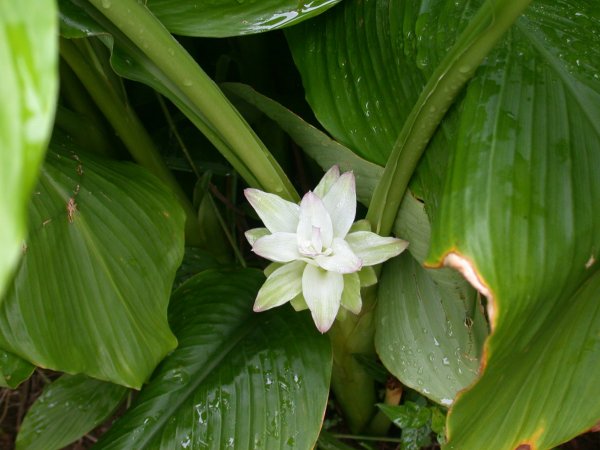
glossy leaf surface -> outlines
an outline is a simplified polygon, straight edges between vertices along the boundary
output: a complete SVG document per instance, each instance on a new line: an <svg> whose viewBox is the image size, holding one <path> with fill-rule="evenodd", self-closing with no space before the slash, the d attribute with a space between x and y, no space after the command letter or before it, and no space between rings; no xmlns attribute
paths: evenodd
<svg viewBox="0 0 600 450"><path fill-rule="evenodd" d="M414 2L394 2L378 0L355 1L350 0L316 19L290 29L286 33L295 62L301 73L308 100L317 118L334 137L363 157L381 165L385 163L402 125L425 82L424 77L411 61L414 52L410 45L414 43L414 31L410 41L403 42L402 20L405 13L416 14ZM413 18L409 16L403 20L409 21Z"/></svg>
<svg viewBox="0 0 600 450"><path fill-rule="evenodd" d="M1 2L0 8L0 99L0 217L0 300L3 295L20 257L22 243L26 233L26 209L39 172L39 167L44 154L53 118L58 85L57 66L58 57L56 7L53 0L26 0L17 2Z"/></svg>
<svg viewBox="0 0 600 450"><path fill-rule="evenodd" d="M480 354L485 333L485 323L478 321L478 326L474 328L474 316L480 315L473 292L452 272L446 269L446 284L441 283L440 274L431 275L431 270L424 269L410 254L404 254L386 264L381 276L377 314L376 348L383 363L403 384L418 391L438 403L447 406L451 405L457 393L468 386L477 376Z"/></svg>
<svg viewBox="0 0 600 450"><path fill-rule="evenodd" d="M589 384L589 374L600 372L600 359L587 359L598 352L597 286L595 282L600 248L600 216L593 210L600 201L600 126L600 81L594 62L600 58L600 13L591 2L536 2L519 21L470 86L463 106L457 143L443 197L439 220L435 225L430 262L442 261L449 252L457 255L472 268L480 288L488 294L488 309L494 332L487 345L487 367L479 383L456 404L449 417L450 446L468 448L474 436L490 435L489 446L511 449L523 443L539 448L551 447L589 428L600 419L598 404L587 399L600 397L600 387ZM513 413L505 421L498 412L500 405L510 402ZM552 330L561 330L561 336L555 336ZM504 389L495 390L502 380Z"/></svg>
<svg viewBox="0 0 600 450"><path fill-rule="evenodd" d="M29 409L21 426L17 439L16 448L31 450L58 450L80 438L107 419L115 410L123 400L127 392L125 387L93 379L83 375L63 375L57 380L46 386L42 394Z"/></svg>
<svg viewBox="0 0 600 450"><path fill-rule="evenodd" d="M0 349L0 387L5 387L13 389L17 388L21 383L30 377L34 370L34 366L17 356L4 350Z"/></svg>
<svg viewBox="0 0 600 450"><path fill-rule="evenodd" d="M181 35L211 37L224 37L264 32L292 25L314 16L330 8L341 0L319 0L308 2L299 2L295 0L262 0L258 1L222 0L216 2L212 0L197 0L193 1L177 0L147 0L147 6L165 25L172 33Z"/></svg>
<svg viewBox="0 0 600 450"><path fill-rule="evenodd" d="M139 166L95 159L73 151L53 151L49 153L29 209L30 228L21 263L0 311L0 346L36 365L72 373L81 373L133 387L139 387L166 353L175 347L176 341L167 324L167 306L172 282L183 253L183 214L173 197L163 185Z"/></svg>
<svg viewBox="0 0 600 450"><path fill-rule="evenodd" d="M439 41L449 50L456 36L452 35L440 39L431 30L438 30L441 35L446 25L428 24L427 20L431 18L431 1L403 2L387 0L349 0L315 19L285 31L296 64L301 73L307 99L316 117L333 137L365 159L383 166L386 162L405 120L409 115L434 68L433 56L429 54ZM435 215L447 163L449 142L454 138L454 110L432 139L415 172L410 187L415 195L425 200L428 214L432 219ZM455 21L463 17L464 2L443 2L435 2L436 8L443 8L443 17L452 22L451 31L456 32Z"/></svg>
<svg viewBox="0 0 600 450"><path fill-rule="evenodd" d="M384 266L378 293L379 299L377 310L376 349L383 363L402 383L443 405L448 406L452 404L457 393L471 384L477 377L484 340L487 335L487 326L476 293L460 275L450 269L426 269L421 267L430 243L430 225L422 204L409 195L404 199L394 232L411 242L407 253L391 261Z"/></svg>
<svg viewBox="0 0 600 450"><path fill-rule="evenodd" d="M486 352L487 369L478 384L455 404L449 416L451 447L476 449L484 435L490 448L514 448L523 442L544 449L585 430L600 419L597 409L580 398L581 393L598 399L600 392L587 391L589 374L600 370L587 358L588 376L573 367L573 356L595 348L597 332L592 324L586 338L561 341L553 351L544 351L535 344L558 325L559 311L586 326L587 315L571 315L574 291L595 274L599 250L599 216L594 209L600 198L599 157L600 77L597 69L600 13L595 1L535 1L476 74L459 106L451 111L443 127L451 157L448 177L442 192L447 162L422 171L425 161L440 153L437 133L417 171L434 224L431 263L440 263L449 251L463 255L477 273L470 278L493 295L490 312L495 327ZM314 110L328 130L354 150L374 161L384 161L387 142L393 142L395 133L389 131L394 119L405 120L405 107L412 108L408 79L419 90L415 69L428 77L482 2L397 2L381 1L348 2L317 19L286 32ZM521 396L513 411L536 411L540 414L509 415L495 405L514 400L519 389L536 391L529 396ZM529 377L531 366L523 363L525 351L547 383L543 386ZM562 405L548 401L550 392L563 392ZM557 367L574 372L567 379L552 375ZM380 114L374 106L388 99L396 105L387 105ZM594 317L594 303L588 298L588 315ZM574 420L557 424L566 413ZM392 121L384 114L393 110Z"/></svg>
<svg viewBox="0 0 600 450"><path fill-rule="evenodd" d="M308 315L294 312L288 307L264 313L252 313L252 304L265 276L254 270L225 271L209 270L189 279L174 293L169 312L172 327L180 342L179 347L165 359L150 382L142 391L128 411L96 446L100 449L198 448L223 449L312 448L317 440L327 400L332 361L328 339L317 332Z"/></svg>

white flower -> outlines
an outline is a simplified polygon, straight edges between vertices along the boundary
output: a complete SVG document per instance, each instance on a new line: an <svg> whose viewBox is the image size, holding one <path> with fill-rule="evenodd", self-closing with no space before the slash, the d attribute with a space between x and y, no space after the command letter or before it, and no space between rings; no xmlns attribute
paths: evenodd
<svg viewBox="0 0 600 450"><path fill-rule="evenodd" d="M352 171L340 174L338 166L333 166L324 176L314 191L309 191L298 205L271 194L255 189L246 189L244 194L267 228L250 229L245 234L255 253L274 262L265 271L268 278L258 293L254 307L254 311L263 311L283 304L290 301L296 310L309 308L317 328L323 333L331 327L341 306L358 315L362 306L360 287L376 283L375 273L371 266L381 263L401 253L409 244L405 241L391 237L382 237L370 231L370 225L365 221L353 223L356 212L356 200L355 179Z"/></svg>

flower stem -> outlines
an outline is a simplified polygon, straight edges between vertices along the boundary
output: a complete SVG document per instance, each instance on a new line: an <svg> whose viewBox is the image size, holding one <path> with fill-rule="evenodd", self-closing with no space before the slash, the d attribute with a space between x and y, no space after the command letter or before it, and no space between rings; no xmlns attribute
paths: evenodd
<svg viewBox="0 0 600 450"><path fill-rule="evenodd" d="M142 3L135 0L88 0L99 11L151 60L177 88L181 95L199 111L211 132L206 135L210 139L251 186L273 193L292 201L298 201L299 197L286 175L264 145L218 87L198 65L185 49L179 44L162 24Z"/></svg>
<svg viewBox="0 0 600 450"><path fill-rule="evenodd" d="M405 123L388 159L383 175L374 192L367 216L377 234L386 235L390 233L402 199L416 166L443 117L459 93L485 57L529 4L531 0L488 0L479 9L474 17L461 34L455 44L431 76Z"/></svg>
<svg viewBox="0 0 600 450"><path fill-rule="evenodd" d="M359 432L365 429L374 415L376 401L374 380L354 356L355 354L374 355L374 326L375 314L374 314L376 286L362 289L363 308L359 315L347 314L337 319L329 333L333 349L332 390L350 428L354 432Z"/></svg>

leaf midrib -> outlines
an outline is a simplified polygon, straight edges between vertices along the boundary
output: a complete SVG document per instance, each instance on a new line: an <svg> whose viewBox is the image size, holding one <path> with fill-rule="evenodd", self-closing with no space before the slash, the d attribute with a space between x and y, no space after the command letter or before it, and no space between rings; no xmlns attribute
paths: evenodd
<svg viewBox="0 0 600 450"><path fill-rule="evenodd" d="M222 345L216 348L210 355L217 355L213 358L207 358L208 364L204 365L202 370L194 382L189 383L187 388L180 391L181 395L176 396L174 392L174 397L179 397L174 401L169 401L166 409L162 411L159 419L155 422L156 426L152 429L143 433L144 440L136 442L137 448L145 448L152 439L163 429L165 424L183 404L189 398L190 394L196 390L222 361L226 358L242 339L252 332L258 325L259 320L249 320L249 323L243 324L231 337L228 343Z"/></svg>

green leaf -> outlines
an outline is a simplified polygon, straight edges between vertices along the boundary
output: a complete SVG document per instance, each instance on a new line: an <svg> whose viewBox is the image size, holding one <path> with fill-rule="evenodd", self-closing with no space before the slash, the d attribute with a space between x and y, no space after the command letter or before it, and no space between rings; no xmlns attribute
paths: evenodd
<svg viewBox="0 0 600 450"><path fill-rule="evenodd" d="M321 431L319 436L317 448L320 450L354 450L355 448L343 443L339 440L332 434L326 431Z"/></svg>
<svg viewBox="0 0 600 450"><path fill-rule="evenodd" d="M181 0L147 0L147 6L164 24L172 33L181 35L211 37L224 37L264 32L292 25L314 16L330 8L341 0L318 0L310 2L299 2L295 0L265 0L255 1L233 0L221 0L217 2L210 0L201 0L193 2Z"/></svg>
<svg viewBox="0 0 600 450"><path fill-rule="evenodd" d="M317 118L334 137L362 157L381 165L385 163L404 121L426 80L414 64L414 30L407 29L406 42L400 40L405 34L402 24L414 22L414 17L418 12L416 2L392 2L388 0L374 0L358 1L350 0L343 2L340 6L317 18L287 30L286 34L296 64L301 74L308 101Z"/></svg>
<svg viewBox="0 0 600 450"><path fill-rule="evenodd" d="M264 276L256 270L221 271L208 270L190 279L174 293L169 313L172 327L181 344L162 364L127 412L99 442L97 448L123 449L172 448L182 447L224 449L273 448L312 448L317 440L327 400L332 359L328 338L316 332L309 315L285 308L258 314L252 312L252 304Z"/></svg>
<svg viewBox="0 0 600 450"><path fill-rule="evenodd" d="M404 384L437 402L446 406L450 405L458 392L468 386L477 376L484 339L487 335L487 326L475 292L461 276L450 269L426 269L421 266L429 248L431 227L423 204L408 194L404 199L394 229L395 233L410 242L407 253L384 266L378 293L377 324L375 343L378 354L388 370Z"/></svg>
<svg viewBox="0 0 600 450"><path fill-rule="evenodd" d="M298 201L299 197L287 176L265 146L216 85L198 65L192 57L142 4L132 0L109 3L108 8L99 0L92 0L88 3L77 3L78 7L74 9L74 0L61 0L61 18L69 35L78 35L73 29L79 27L80 34L97 34L99 25L103 31L106 45L113 51L111 62L113 69L121 76L144 83L170 99L209 140L250 186L271 192L275 192L289 200ZM97 23L90 27L86 25L91 21ZM75 10L74 16L67 16Z"/></svg>
<svg viewBox="0 0 600 450"><path fill-rule="evenodd" d="M384 264L378 292L377 323L375 338L376 349L386 368L404 384L416 390L436 402L447 406L451 405L457 393L468 386L477 377L483 338L486 334L485 323L472 290L465 286L465 281L447 268L443 274L422 268L408 252Z"/></svg>
<svg viewBox="0 0 600 450"><path fill-rule="evenodd" d="M16 444L16 449L38 450L58 450L77 440L109 418L122 401L127 393L127 389L121 386L96 380L83 375L63 375L57 380L46 386L42 394L35 402L28 411L18 433Z"/></svg>
<svg viewBox="0 0 600 450"><path fill-rule="evenodd" d="M600 351L600 309L598 299L600 288L600 271L596 272L573 296L556 304L545 304L550 314L538 330L534 319L520 318L521 326L514 318L511 325L521 333L514 336L499 327L486 345L490 354L483 376L473 388L461 395L449 414L448 420L449 448L478 448L482 441L491 448L512 449L525 445L542 449L552 448L593 427L600 417L599 390L596 375L599 371ZM535 327L535 333L523 339Z"/></svg>
<svg viewBox="0 0 600 450"><path fill-rule="evenodd" d="M323 132L314 127L285 107L273 100L257 92L249 86L238 83L224 83L220 85L226 94L235 96L242 99L255 107L274 121L301 147L306 154L315 160L325 172L336 163L342 171L353 170L356 180L357 199L362 203L368 205L374 189L383 172L382 168L359 157L348 148L333 140Z"/></svg>
<svg viewBox="0 0 600 450"><path fill-rule="evenodd" d="M58 147L55 143L49 153L29 209L30 230L21 264L0 310L0 346L36 365L70 373L81 373L138 389L165 354L177 345L167 323L167 307L172 281L183 254L183 213L171 193L158 180L136 165L96 159L74 151L56 151Z"/></svg>
<svg viewBox="0 0 600 450"><path fill-rule="evenodd" d="M378 404L379 409L397 426L402 429L401 440L401 448L404 450L418 450L431 444L431 426L432 410L425 405L421 405L410 401L408 401L401 405L394 405Z"/></svg>
<svg viewBox="0 0 600 450"><path fill-rule="evenodd" d="M29 378L34 370L34 366L17 356L4 350L0 349L0 387L4 387L14 389L18 387L21 383Z"/></svg>
<svg viewBox="0 0 600 450"><path fill-rule="evenodd" d="M473 388L461 396L449 414L449 448L471 448L484 441L490 448L511 449L525 444L535 448L550 448L589 428L600 419L599 386L589 378L600 371L598 309L598 260L600 252L600 216L595 212L600 201L600 125L600 79L595 62L600 59L600 15L595 2L580 0L568 2L538 1L524 15L470 83L462 109L456 145L452 150L449 172L434 229L429 263L459 266L488 298L487 304L493 332L487 344L483 376Z"/></svg>
<svg viewBox="0 0 600 450"><path fill-rule="evenodd" d="M425 426L431 418L431 412L429 408L418 405L413 402L407 402L402 405L392 405L378 404L379 409L384 412L393 423L402 429L405 428L419 428Z"/></svg>
<svg viewBox="0 0 600 450"><path fill-rule="evenodd" d="M1 2L0 8L0 99L0 215L0 299L4 294L21 254L21 246L26 233L26 208L37 178L51 128L58 88L57 63L57 12L54 0L25 0L17 2Z"/></svg>
<svg viewBox="0 0 600 450"><path fill-rule="evenodd" d="M439 17L432 14L433 6L431 1L403 2L387 0L350 0L315 19L285 31L296 64L301 74L308 101L316 117L333 137L362 157L379 165L385 164L403 126L434 68L429 48L438 44L443 46L441 57L450 48L457 36L447 36L446 24L440 25L427 23ZM411 180L410 189L418 197L424 199L429 216L434 219L437 208L439 193L442 189L448 155L448 142L454 138L455 111L451 112L432 139ZM435 1L435 8L444 8L441 17L452 21L452 34L472 13L471 2L451 2ZM443 33L445 37L438 42L436 37Z"/></svg>

